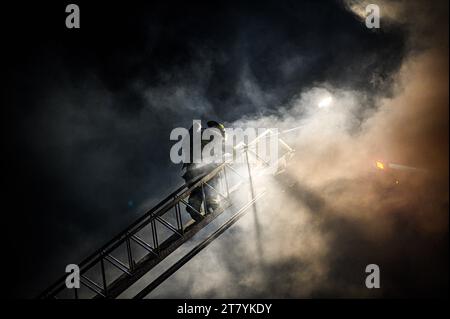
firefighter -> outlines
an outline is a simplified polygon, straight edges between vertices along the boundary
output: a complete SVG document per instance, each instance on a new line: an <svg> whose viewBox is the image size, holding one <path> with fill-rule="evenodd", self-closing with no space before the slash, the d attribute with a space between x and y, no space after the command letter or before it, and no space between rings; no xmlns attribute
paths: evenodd
<svg viewBox="0 0 450 319"><path fill-rule="evenodd" d="M205 215L213 212L220 208L220 199L217 193L214 189L218 188L219 177L217 174L207 182L211 187L207 185L196 187L190 194L188 201L187 211L195 221L201 220L202 216L200 215L203 203L205 200L206 208ZM206 175L219 165L220 163L209 162L207 159L202 158L201 163L193 163L193 158L192 154L193 148L193 133L195 129L202 137L204 130L200 125L193 125L189 132L191 154L190 155L190 163L184 163L182 169L186 170L182 176L189 188L202 176ZM212 130L214 137L210 140L205 140L201 139L201 152L208 143L220 143L220 147L223 152L223 145L225 137L225 129L223 125L215 121L208 121L207 124L208 128L213 128L217 130Z"/></svg>

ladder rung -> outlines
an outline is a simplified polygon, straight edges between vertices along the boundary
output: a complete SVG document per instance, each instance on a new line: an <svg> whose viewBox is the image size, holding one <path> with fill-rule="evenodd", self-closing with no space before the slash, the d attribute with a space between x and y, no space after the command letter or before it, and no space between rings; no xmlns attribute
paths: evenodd
<svg viewBox="0 0 450 319"><path fill-rule="evenodd" d="M105 259L115 266L119 269L123 271L123 272L128 274L131 275L130 271L126 265L119 260L113 256L109 254L105 256Z"/></svg>
<svg viewBox="0 0 450 319"><path fill-rule="evenodd" d="M156 256L158 256L158 255L151 246L138 236L136 235L132 235L130 238L135 242L148 251L152 253Z"/></svg>

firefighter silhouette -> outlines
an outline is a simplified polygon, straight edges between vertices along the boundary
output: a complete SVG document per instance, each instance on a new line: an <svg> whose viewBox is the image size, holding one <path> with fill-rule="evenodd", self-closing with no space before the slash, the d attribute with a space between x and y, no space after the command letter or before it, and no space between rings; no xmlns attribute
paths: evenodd
<svg viewBox="0 0 450 319"><path fill-rule="evenodd" d="M201 212L203 207L205 215L213 212L220 208L220 198L216 191L219 185L219 175L216 175L208 181L208 185L201 186L201 185L192 190L188 200L188 205L186 210L195 221L198 221L202 219ZM205 129L201 127L201 124L195 123L190 129L188 138L190 138L190 163L184 163L182 168L184 172L182 176L189 188L203 176L204 176L220 165L220 163L215 162L211 162L211 158L207 159L202 157L200 163L193 163L193 142L194 130L202 136ZM210 130L214 137L208 140L201 139L201 152L208 143L220 143L220 147L223 151L223 145L225 137L225 129L223 125L215 121L208 121L207 124L208 128L212 128L216 130Z"/></svg>

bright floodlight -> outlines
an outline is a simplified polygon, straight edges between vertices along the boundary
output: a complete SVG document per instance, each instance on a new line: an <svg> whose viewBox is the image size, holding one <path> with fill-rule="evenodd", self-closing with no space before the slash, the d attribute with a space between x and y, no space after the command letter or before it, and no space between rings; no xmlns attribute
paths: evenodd
<svg viewBox="0 0 450 319"><path fill-rule="evenodd" d="M380 161L376 161L376 167L381 170L384 170L385 168L385 167L384 163Z"/></svg>
<svg viewBox="0 0 450 319"><path fill-rule="evenodd" d="M332 101L332 97L330 96L326 96L328 97L323 98L319 101L318 106L320 108L325 108L329 106L330 106L330 105Z"/></svg>

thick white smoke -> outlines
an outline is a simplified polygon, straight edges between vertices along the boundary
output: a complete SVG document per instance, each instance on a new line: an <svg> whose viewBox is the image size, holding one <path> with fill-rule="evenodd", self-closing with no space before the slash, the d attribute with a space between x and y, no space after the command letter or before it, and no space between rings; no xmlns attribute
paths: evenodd
<svg viewBox="0 0 450 319"><path fill-rule="evenodd" d="M416 280L411 275L423 271L428 266L419 262L413 263L409 258L427 258L430 242L437 238L444 238L448 232L448 104L448 42L445 31L424 40L419 37L432 27L423 20L421 5L398 2L392 11L388 5L385 10L391 24L401 12L413 12L420 24L411 26L411 45L421 44L421 51L408 56L395 78L392 97L380 96L367 96L355 90L334 88L325 83L301 91L289 104L279 108L279 113L269 116L243 119L229 125L233 127L276 127L280 132L293 128L300 128L281 137L297 151L281 184L279 180L255 180L273 191L266 201L258 205L258 226L250 214L153 293L148 297L293 297L336 296L357 297L402 294L401 288L397 287L398 265L409 265L413 271L405 276L410 280ZM384 284L386 291L370 292L364 287L364 266L374 262L387 272ZM385 177L372 166L379 159L420 168L420 172L411 172ZM262 255L258 249L256 229L260 230ZM352 1L351 8L356 11L357 4ZM440 12L434 12L432 16L440 17ZM433 275L429 274L426 280L432 281Z"/></svg>

